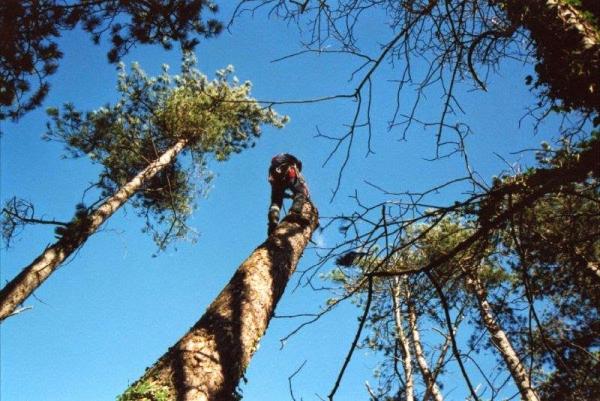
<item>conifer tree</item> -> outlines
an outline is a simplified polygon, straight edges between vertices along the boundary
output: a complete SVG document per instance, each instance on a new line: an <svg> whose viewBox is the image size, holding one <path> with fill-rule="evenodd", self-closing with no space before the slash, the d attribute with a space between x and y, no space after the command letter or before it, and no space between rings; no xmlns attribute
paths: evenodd
<svg viewBox="0 0 600 401"><path fill-rule="evenodd" d="M40 106L50 89L49 77L56 72L63 54L57 39L62 34L78 27L89 34L94 44L99 44L104 37L109 37L111 47L107 55L109 62L116 63L136 44L159 44L166 49L171 49L175 41L185 51L191 51L199 41L198 37L210 38L218 34L223 27L217 19L205 17L209 13L215 14L218 10L217 4L209 0L175 0L171 1L155 0L142 1L134 0L78 0L66 2L57 0L5 0L0 3L0 35L3 39L0 45L0 120L9 119L16 121L26 113Z"/></svg>
<svg viewBox="0 0 600 401"><path fill-rule="evenodd" d="M437 304L434 310L431 306L439 295L432 288L432 284L423 277L408 277L400 273L423 265L450 250L472 233L472 228L468 222L460 223L460 216L452 216L429 226L425 225L409 232L403 242L412 243L411 247L386 261L378 258L360 258L351 269L333 271L332 277L337 281L342 282L349 293L362 298L365 292L363 276L388 271L398 272L396 276L376 278L373 312L369 315L372 331L367 340L368 347L382 351L401 364L404 371L404 383L386 387L388 392L395 388L408 400L415 399L415 382L412 365L416 363L423 377L424 393L436 400L444 399L432 371L427 364L416 323L418 310L429 310L427 316L430 323L446 326L446 331L453 330L444 320L445 309L462 309L474 316L479 325L488 332L489 341L505 364L524 401L538 401L539 397L535 391L527 373L525 365L513 343L495 315L487 293L508 277L491 259L486 259L486 253L475 247L469 249L446 264L438 267L433 275L444 291L446 302ZM392 339L387 338L389 320L395 329ZM388 383L394 375L390 372L383 375ZM457 350L453 350L455 360L462 358ZM393 351L396 347L401 351L398 357ZM477 263L481 259L485 261L481 266Z"/></svg>
<svg viewBox="0 0 600 401"><path fill-rule="evenodd" d="M120 401L176 401L219 401L240 399L237 387L272 317L291 275L295 270L301 256L318 224L318 211L310 201L304 201L300 212L291 211L276 228L273 234L250 255L239 267L227 285L213 301L195 325L150 368L116 400Z"/></svg>
<svg viewBox="0 0 600 401"><path fill-rule="evenodd" d="M385 249L383 255L411 254L416 243L400 239L416 225L428 220L427 227L434 227L454 212L468 235L432 258L405 270L385 271L391 261L386 257L385 266L356 277L355 283L364 283L366 276L387 278L409 274L414 281L426 274L435 278L453 266L463 273L460 287L478 328L490 331L490 344L498 348L524 399L571 400L593 400L598 388L598 294L599 277L598 180L600 173L600 138L596 129L600 123L600 2L593 0L458 0L297 2L294 7L283 1L241 0L238 12L267 5L272 14L303 25L308 52L343 53L361 60L351 77L351 91L337 95L338 99L357 98L354 120L335 145L336 151L344 141L349 156L355 133L363 129L372 135L371 103L376 100L371 91L378 76L396 83L395 108L389 120L389 129L403 127L403 140L414 125L436 129L436 157L464 154L467 176L423 191L384 189L388 201L369 206L357 200L357 211L337 218L353 231L333 253L347 249ZM547 116L558 114L565 122L557 133L559 150L543 144L544 162L495 180L489 186L471 167L465 149L465 139L471 132L460 116L460 98L466 97L459 84L486 90L487 80L503 61L512 57L533 65L536 71L525 79L537 98L531 109L536 131ZM382 13L391 29L382 45L373 50L367 36L362 35L361 23L370 23L367 10ZM420 118L420 109L429 89L444 98L438 119ZM454 201L440 206L434 194L463 180L473 185ZM457 292L442 285L446 298ZM388 301L386 318L395 308ZM385 316L383 307L372 318ZM438 151L449 144L448 155ZM386 60L395 68L383 69ZM499 276L491 280L490 271Z"/></svg>
<svg viewBox="0 0 600 401"><path fill-rule="evenodd" d="M195 68L195 58L188 53L183 62L181 74L172 78L167 73L167 66L159 77L150 78L135 64L130 74L126 74L123 65L118 80L121 97L117 103L85 114L76 110L73 105L67 104L62 111L49 109L52 121L49 125L48 138L63 142L72 157L88 157L103 168L96 186L100 191L100 196L93 206L78 205L75 215L70 222L60 224L56 231L58 240L48 247L0 291L0 320L5 319L71 255L85 243L114 212L129 201L142 217L146 218L146 230L152 232L159 248L163 248L174 239L184 237L187 231L186 218L192 211L197 190L193 187L211 179L205 167L209 157L222 161L252 145L261 132L261 125L266 124L282 127L286 120L269 108L265 109L250 97L251 82L239 83L236 78L231 79L232 67L218 71L215 80L209 80ZM3 210L3 234L8 241L23 224L41 222L24 203L12 199ZM193 163L182 161L183 155L189 155Z"/></svg>

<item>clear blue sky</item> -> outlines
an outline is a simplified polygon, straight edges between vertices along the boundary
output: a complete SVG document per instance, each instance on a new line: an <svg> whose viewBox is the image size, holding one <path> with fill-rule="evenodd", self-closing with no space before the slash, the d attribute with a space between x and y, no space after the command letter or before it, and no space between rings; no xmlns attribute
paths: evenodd
<svg viewBox="0 0 600 401"><path fill-rule="evenodd" d="M363 184L366 179L391 190L423 190L462 173L460 159L427 162L423 159L433 156L434 131L414 127L405 142L398 141L401 132L385 130L393 105L393 86L385 80L392 75L386 65L379 74L375 90L373 147L376 154L366 158L366 132L360 132L338 196L330 203L331 190L335 187L340 155L326 168L321 167L332 145L314 137L317 126L326 133L342 133L353 113L353 103L347 100L309 105L278 107L278 111L291 115L291 122L284 130L267 129L255 148L232 157L227 163L209 165L217 175L208 199L202 199L190 223L201 233L197 244L180 243L155 259L152 240L140 232L143 223L129 208L121 211L66 265L53 275L25 304L35 308L9 320L1 326L0 400L5 401L112 401L192 325L250 252L265 239L269 187L265 176L271 156L282 151L294 153L304 161L306 177L322 217L351 211L355 205L349 197L357 189L365 201L380 199L380 194ZM229 64L235 65L237 77L254 82L254 96L260 99L299 99L352 91L353 83L347 81L355 63L346 57L304 56L273 64L271 60L299 50L297 28L260 16L239 19L230 33L203 43L196 49L200 68L208 75ZM295 394L309 401L328 394L353 337L360 310L348 303L294 337L280 351L279 340L299 323L282 319L273 320L250 366L243 389L246 401L289 400L287 377L305 360L307 364L295 380ZM1 146L1 201L16 195L34 202L38 214L68 221L86 186L97 177L98 169L86 160L61 160L61 145L41 141L47 119L42 109L30 113L16 125L5 123ZM522 157L509 152L533 146L553 136L551 125L533 138L528 121L520 129L517 122L533 99L523 83L530 67L507 62L491 80L488 93L467 92L471 88L462 86L464 117L476 131L467 144L474 167L487 179L506 167L494 152L515 163ZM79 32L65 33L60 43L65 54L43 107L56 106L68 101L87 111L116 100L116 67L106 64L106 48L92 45L89 37ZM1 251L1 282L9 280L54 240L52 229L32 226L23 233L13 249ZM338 395L340 400L367 399L364 386L377 362L374 355L358 350ZM154 47L136 47L123 61L138 61L147 72L155 74L165 62L177 72L181 54ZM276 311L281 314L317 311L327 295L302 288L292 293L294 278ZM360 31L366 43L383 43L389 33L376 17ZM422 116L434 118L439 114L439 94L431 93L421 110ZM445 384L449 400L464 398L464 387L458 376L455 383ZM336 241L335 228L317 238L329 246ZM316 260L313 252L307 250L299 268L310 266ZM224 8L221 15L227 19L231 10Z"/></svg>

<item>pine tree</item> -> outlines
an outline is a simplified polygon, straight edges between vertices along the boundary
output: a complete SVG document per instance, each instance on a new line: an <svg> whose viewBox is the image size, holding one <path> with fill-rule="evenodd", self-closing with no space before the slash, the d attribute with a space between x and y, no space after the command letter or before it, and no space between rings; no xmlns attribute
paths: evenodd
<svg viewBox="0 0 600 401"><path fill-rule="evenodd" d="M310 202L303 202L301 213L293 212L284 218L270 237L254 251L239 267L227 285L210 305L199 321L138 380L127 389L117 400L122 401L140 400L145 401L210 401L239 399L237 387L273 315L276 306L283 293L287 283L318 224L318 212Z"/></svg>
<svg viewBox="0 0 600 401"><path fill-rule="evenodd" d="M99 44L103 36L109 36L111 47L107 55L109 62L115 63L137 44L158 44L169 50L176 41L184 51L191 51L200 40L192 35L208 38L218 35L223 25L213 18L206 18L206 13L216 13L219 7L211 0L180 0L166 1L156 0L142 1L120 0L71 1L67 2L55 0L5 0L0 3L0 35L3 39L0 45L0 121L7 119L17 120L26 113L40 106L50 89L48 77L55 73L63 54L56 39L63 33L78 27L89 34L93 43Z"/></svg>
<svg viewBox="0 0 600 401"><path fill-rule="evenodd" d="M56 109L48 110L53 122L49 126L48 138L62 141L73 157L90 157L92 161L102 165L103 169L96 186L101 192L98 206L88 208L80 205L73 219L57 228L57 241L48 247L0 291L0 320L5 319L71 255L84 244L113 213L129 201L146 220L146 230L152 232L159 248L163 248L173 239L185 237L187 230L185 219L193 211L195 175L199 175L198 185L211 178L206 169L207 158L211 156L220 161L252 145L261 132L261 125L268 124L281 127L288 118L279 116L269 108L265 109L249 96L251 87L250 82L239 83L235 77L230 83L231 67L217 72L217 77L212 81L195 69L195 58L187 53L182 66L182 73L171 80L165 67L162 75L156 78L147 77L136 64L131 74L126 74L122 66L119 78L120 100L114 105L84 115L68 103L62 112ZM3 233L8 240L21 224L37 221L17 207L18 202L10 201L3 211ZM188 153L194 162L187 168L177 157Z"/></svg>

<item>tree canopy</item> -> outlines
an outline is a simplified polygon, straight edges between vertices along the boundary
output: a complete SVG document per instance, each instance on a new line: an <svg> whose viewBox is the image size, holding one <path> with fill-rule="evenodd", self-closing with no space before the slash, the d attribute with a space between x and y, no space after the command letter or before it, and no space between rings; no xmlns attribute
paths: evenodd
<svg viewBox="0 0 600 401"><path fill-rule="evenodd" d="M162 249L173 239L185 237L187 231L186 218L193 212L196 197L208 191L212 176L207 167L208 158L213 157L219 161L227 160L231 155L254 145L264 123L281 128L289 118L277 114L270 108L263 108L250 97L251 81L240 82L233 76L233 66L217 71L215 79L210 80L196 69L194 55L188 52L183 61L181 73L173 77L168 74L168 66L164 64L162 74L156 77L148 77L137 63L128 74L123 64L119 65L118 88L121 98L113 105L107 105L91 112L81 112L71 103L65 104L62 109L52 107L47 110L50 119L45 139L63 143L68 157L78 158L85 157L102 166L100 176L87 191L93 188L100 189L99 197L91 202L91 208L111 196L150 163L183 138L188 142L181 156L189 155L191 163L180 158L147 181L133 196L131 204L146 221L146 230L152 233L157 244ZM34 211L24 203L10 200L3 215L5 239L9 242L14 230L34 217L30 213Z"/></svg>
<svg viewBox="0 0 600 401"><path fill-rule="evenodd" d="M63 55L57 40L63 32L74 29L79 26L90 35L93 43L98 44L103 35L110 37L111 47L107 55L109 62L115 63L136 44L159 44L169 50L177 41L184 50L192 50L198 43L198 36L209 37L217 35L221 30L221 24L213 18L205 18L204 13L217 13L218 7L214 2L205 0L150 1L110 0L64 2L56 0L6 0L0 6L0 33L3 39L0 49L0 121L7 119L17 120L25 113L41 105L50 88L47 78L56 72L59 61Z"/></svg>
<svg viewBox="0 0 600 401"><path fill-rule="evenodd" d="M286 121L270 109L288 107L305 121L294 128L299 136L256 149L227 176L229 186L208 215L215 214L209 229L228 235L194 260L209 266L174 282L165 272L159 290L164 304L175 298L161 322L189 306L183 288L207 306L212 296L206 284L222 274L216 261L247 254L246 236L256 243L253 228L264 223L255 209L267 184L256 185L273 153L287 150L302 157L307 171L321 163L326 166L309 180L315 199L330 197L331 203L319 202L323 216L306 269L299 270L296 302L278 318L287 331L280 345L321 319L293 357L317 359L280 370L287 359L267 348L270 363L294 400L318 390L334 401L345 391L377 400L509 399L516 397L529 401L594 400L600 388L599 341L600 239L599 225L600 125L600 8L593 0L482 1L478 0L326 1L240 0L229 26L233 39L221 48L211 47L215 58L225 55L253 65L266 88L264 100L249 98L250 85L237 82L226 67L211 82L185 61L181 76L148 78L137 66L129 74L120 66L118 102L84 114L72 105L51 109L47 139L63 142L70 157L90 159L101 172L87 196L93 203L78 206L71 222L44 221L27 202L13 198L5 209L4 233L9 237L25 223L59 224L58 236L77 226L161 156L180 145L181 156L140 186L131 201L161 249L187 234L186 219L194 216L194 198L211 180L207 159L221 160L254 144L261 124L280 126ZM191 338L210 337L204 324L225 321L228 334L218 337L217 377L230 370L238 381L239 366L228 362L228 353L246 349L253 355L256 343L245 349L241 333L257 315L265 325L273 315L251 292L232 284L193 328L187 320L171 331L161 345L188 333L123 395L124 399L174 398L172 388L183 387L190 395L204 385L189 366L201 366L206 360ZM331 313L341 313L329 333L319 325ZM259 372L249 380L276 386L270 374ZM260 269L248 268L234 277L254 281ZM111 55L117 60L131 46L114 44ZM299 49L290 42L290 26L299 28ZM248 13L261 31L246 35ZM284 237L277 235L256 249L259 253ZM364 383L373 365L376 384ZM354 302L361 311L348 312L345 301ZM418 159L427 155L433 173ZM501 86L510 94L500 96L494 85ZM155 353L143 360L145 366L154 361ZM302 387L301 394L293 388L296 378ZM341 355L332 369L331 355ZM268 68L255 60L269 58ZM512 103L524 106L519 116ZM148 376L160 386L147 385ZM236 37L238 20L243 33ZM98 27L114 24L104 19ZM314 133L317 140L300 135Z"/></svg>
<svg viewBox="0 0 600 401"><path fill-rule="evenodd" d="M18 229L28 224L54 224L57 241L46 249L0 290L0 321L15 314L18 306L36 289L122 206L129 201L146 220L145 230L152 233L159 250L163 250L172 240L185 237L188 230L186 220L193 211L195 198L199 191L194 184L205 185L211 180L205 168L207 156L214 155L217 160L225 160L234 152L238 152L253 144L253 140L260 135L262 125L267 123L281 128L288 118L278 116L271 108L265 109L249 96L251 82L228 81L232 67L217 72L217 78L211 81L194 68L195 58L189 52L184 59L181 75L174 78L172 84L165 65L162 75L156 78L148 78L139 67L134 66L132 74L121 72L118 86L122 98L114 105L83 114L68 103L61 114L55 107L47 110L53 121L49 125L47 138L61 140L72 157L86 156L103 167L99 179L83 193L97 187L99 198L88 207L83 203L77 204L75 216L68 222L35 218L33 206L25 201L14 198L8 201L2 211L2 232L8 245ZM187 153L192 157L187 166L180 159Z"/></svg>

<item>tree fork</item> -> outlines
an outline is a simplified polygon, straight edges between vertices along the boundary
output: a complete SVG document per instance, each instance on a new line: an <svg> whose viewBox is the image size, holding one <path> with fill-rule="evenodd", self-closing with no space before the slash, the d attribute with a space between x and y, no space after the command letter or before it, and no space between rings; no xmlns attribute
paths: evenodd
<svg viewBox="0 0 600 401"><path fill-rule="evenodd" d="M188 139L181 139L122 187L114 194L81 221L74 219L57 242L49 246L30 264L26 267L0 291L0 322L12 315L16 308L21 304L75 251L87 241L114 212L127 202L132 195L141 188L144 183L173 162L179 153L188 145Z"/></svg>
<svg viewBox="0 0 600 401"><path fill-rule="evenodd" d="M154 400L158 394L169 400L192 401L233 400L237 399L236 389L273 315L276 306L302 254L318 224L318 210L309 202L303 202L301 214L290 213L277 227L272 235L241 264L227 285L210 305L197 323L118 399L119 401L140 400Z"/></svg>

